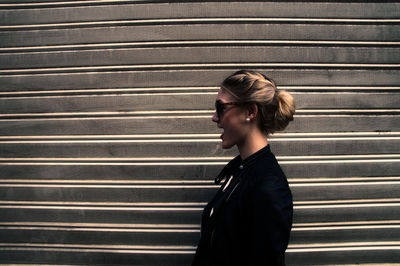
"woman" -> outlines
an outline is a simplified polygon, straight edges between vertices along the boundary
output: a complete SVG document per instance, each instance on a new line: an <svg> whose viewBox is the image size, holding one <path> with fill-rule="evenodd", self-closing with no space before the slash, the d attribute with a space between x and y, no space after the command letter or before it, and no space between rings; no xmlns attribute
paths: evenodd
<svg viewBox="0 0 400 266"><path fill-rule="evenodd" d="M216 184L223 184L215 196L204 209L202 219L201 237L192 266L233 265L285 265L284 255L288 244L292 222L293 206L291 193L285 176L269 147L267 137L271 133L284 129L293 118L295 110L293 98L289 93L277 89L275 83L264 75L253 71L241 70L226 78L222 84L216 99L216 111L211 120L224 130L221 136L223 149L227 149L236 145L240 154L226 165L216 179Z"/></svg>

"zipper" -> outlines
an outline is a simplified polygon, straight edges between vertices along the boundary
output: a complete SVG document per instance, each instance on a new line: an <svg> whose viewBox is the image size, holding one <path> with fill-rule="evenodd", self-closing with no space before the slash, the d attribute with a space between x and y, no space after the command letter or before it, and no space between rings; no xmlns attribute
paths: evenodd
<svg viewBox="0 0 400 266"><path fill-rule="evenodd" d="M225 201L226 202L228 202L231 196L236 189L239 185L241 180L239 180L239 181L232 190Z"/></svg>
<svg viewBox="0 0 400 266"><path fill-rule="evenodd" d="M231 196L240 184L242 180L241 177L244 173L244 170L243 172L239 174L238 178L239 178L238 182L234 187L227 197L224 202L228 202ZM213 241L216 228L214 227L212 230L210 240L210 247L211 249L213 245ZM225 191L229 186L231 182L233 179L233 175L231 175L230 178L222 190L222 192L226 192ZM209 218L210 217L213 215L213 207L210 212Z"/></svg>
<svg viewBox="0 0 400 266"><path fill-rule="evenodd" d="M225 185L222 191L222 192L226 192L225 191L230 184L233 178L233 175L231 175L228 181Z"/></svg>
<svg viewBox="0 0 400 266"><path fill-rule="evenodd" d="M211 234L210 241L210 249L212 249L213 244L213 240L215 231L215 227L214 227Z"/></svg>

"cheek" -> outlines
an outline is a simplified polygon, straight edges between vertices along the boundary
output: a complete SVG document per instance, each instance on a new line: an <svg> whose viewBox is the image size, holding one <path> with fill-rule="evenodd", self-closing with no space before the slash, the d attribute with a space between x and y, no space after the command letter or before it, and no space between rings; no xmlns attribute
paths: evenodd
<svg viewBox="0 0 400 266"><path fill-rule="evenodd" d="M230 131L234 134L239 134L242 130L242 123L240 121L240 117L236 116L232 119L230 120L228 126L227 124L227 128L229 128L229 132Z"/></svg>
<svg viewBox="0 0 400 266"><path fill-rule="evenodd" d="M227 144L236 144L237 141L242 138L243 132L242 127L241 127L239 122L237 121L236 120L234 124L232 120L232 123L230 123L224 127L224 142Z"/></svg>

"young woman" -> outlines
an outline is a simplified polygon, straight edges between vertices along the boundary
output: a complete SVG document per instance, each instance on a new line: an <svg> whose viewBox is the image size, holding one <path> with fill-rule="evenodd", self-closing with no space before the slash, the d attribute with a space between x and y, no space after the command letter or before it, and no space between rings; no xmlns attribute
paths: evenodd
<svg viewBox="0 0 400 266"><path fill-rule="evenodd" d="M293 118L295 110L293 98L288 92L278 90L274 82L263 74L253 71L241 70L226 78L223 82L217 96L215 105L216 109L212 119L223 132L221 136L223 149L227 149L236 145L240 154L226 165L216 179L216 184L222 184L218 192L205 208L203 212L202 220L201 237L192 266L233 265L253 266L258 265L285 265L284 255L288 244L292 221L293 208L292 197L287 180L268 144L267 136L271 133L284 129Z"/></svg>

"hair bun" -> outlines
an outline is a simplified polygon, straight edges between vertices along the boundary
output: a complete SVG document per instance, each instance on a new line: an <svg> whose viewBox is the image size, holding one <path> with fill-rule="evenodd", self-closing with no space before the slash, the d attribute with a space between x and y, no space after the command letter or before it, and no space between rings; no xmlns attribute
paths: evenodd
<svg viewBox="0 0 400 266"><path fill-rule="evenodd" d="M291 94L285 91L277 90L276 95L278 103L277 109L275 113L274 126L274 130L276 131L280 131L286 128L290 121L293 121L293 117L295 112L295 106L294 99Z"/></svg>

